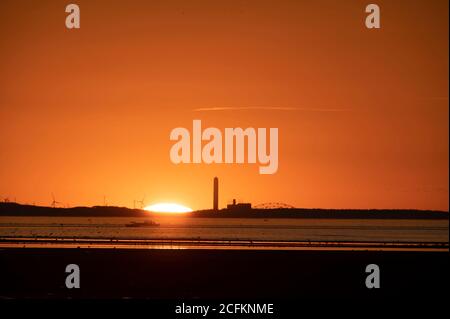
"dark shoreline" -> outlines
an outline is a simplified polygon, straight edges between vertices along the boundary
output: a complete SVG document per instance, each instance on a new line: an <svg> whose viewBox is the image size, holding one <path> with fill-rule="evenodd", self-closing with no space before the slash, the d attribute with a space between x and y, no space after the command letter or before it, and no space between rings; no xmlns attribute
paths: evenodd
<svg viewBox="0 0 450 319"><path fill-rule="evenodd" d="M249 209L245 210L227 209L223 209L218 211L208 210L200 210L185 214L186 217L199 218L297 218L338 219L443 219L449 220L449 212L428 210L400 209L332 209L298 208L276 208L274 209ZM104 206L63 208L57 207L56 208L30 205L24 205L16 203L0 203L0 217L5 216L18 216L66 217L150 217L156 214L140 209L132 209L124 207Z"/></svg>
<svg viewBox="0 0 450 319"><path fill-rule="evenodd" d="M200 299L292 299L309 298L332 299L402 298L443 300L446 296L448 285L448 252L374 251L323 251L315 250L291 251L269 250L232 250L122 249L35 249L29 248L13 249L1 248L0 253L0 298L79 299L118 298L195 300ZM381 271L381 289L367 289L365 285L365 267L369 264L378 264ZM81 267L81 289L67 289L64 284L66 276L65 267L74 263Z"/></svg>

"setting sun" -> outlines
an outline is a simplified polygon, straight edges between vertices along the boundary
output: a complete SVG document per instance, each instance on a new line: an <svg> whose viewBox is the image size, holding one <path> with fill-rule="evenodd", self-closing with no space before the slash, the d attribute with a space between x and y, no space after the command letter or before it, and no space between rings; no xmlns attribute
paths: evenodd
<svg viewBox="0 0 450 319"><path fill-rule="evenodd" d="M181 205L173 203L156 203L158 204L151 205L144 208L144 210L161 213L183 213L192 212L192 209L188 207Z"/></svg>

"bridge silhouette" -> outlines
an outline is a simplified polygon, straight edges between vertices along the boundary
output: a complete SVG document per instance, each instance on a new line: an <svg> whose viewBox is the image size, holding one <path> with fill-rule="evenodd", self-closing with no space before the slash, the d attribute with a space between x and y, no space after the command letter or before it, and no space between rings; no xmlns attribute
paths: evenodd
<svg viewBox="0 0 450 319"><path fill-rule="evenodd" d="M296 208L293 206L285 203L279 202L266 202L268 203L263 203L255 205L253 208L256 209L291 209Z"/></svg>

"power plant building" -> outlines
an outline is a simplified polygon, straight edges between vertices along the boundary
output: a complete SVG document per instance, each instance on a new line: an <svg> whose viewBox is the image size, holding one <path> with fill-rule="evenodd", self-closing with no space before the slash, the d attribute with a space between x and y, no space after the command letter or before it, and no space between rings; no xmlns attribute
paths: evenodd
<svg viewBox="0 0 450 319"><path fill-rule="evenodd" d="M214 177L213 184L213 211L218 212L219 210L219 181L217 177ZM251 203L237 203L235 199L234 199L232 204L228 204L227 206L227 210L230 211L248 211L252 209L252 207Z"/></svg>

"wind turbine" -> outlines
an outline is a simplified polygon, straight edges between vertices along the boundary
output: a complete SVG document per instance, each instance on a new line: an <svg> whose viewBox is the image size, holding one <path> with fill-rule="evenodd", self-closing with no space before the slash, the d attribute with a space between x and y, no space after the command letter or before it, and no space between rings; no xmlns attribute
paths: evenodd
<svg viewBox="0 0 450 319"><path fill-rule="evenodd" d="M144 198L143 196L142 200L136 202L140 204L140 209L143 209L145 205L144 201L145 202L146 195L144 195Z"/></svg>
<svg viewBox="0 0 450 319"><path fill-rule="evenodd" d="M57 208L56 207L57 204L61 204L61 203L56 201L55 198L54 194L52 192L52 200L53 198L52 204L51 204L53 208Z"/></svg>

